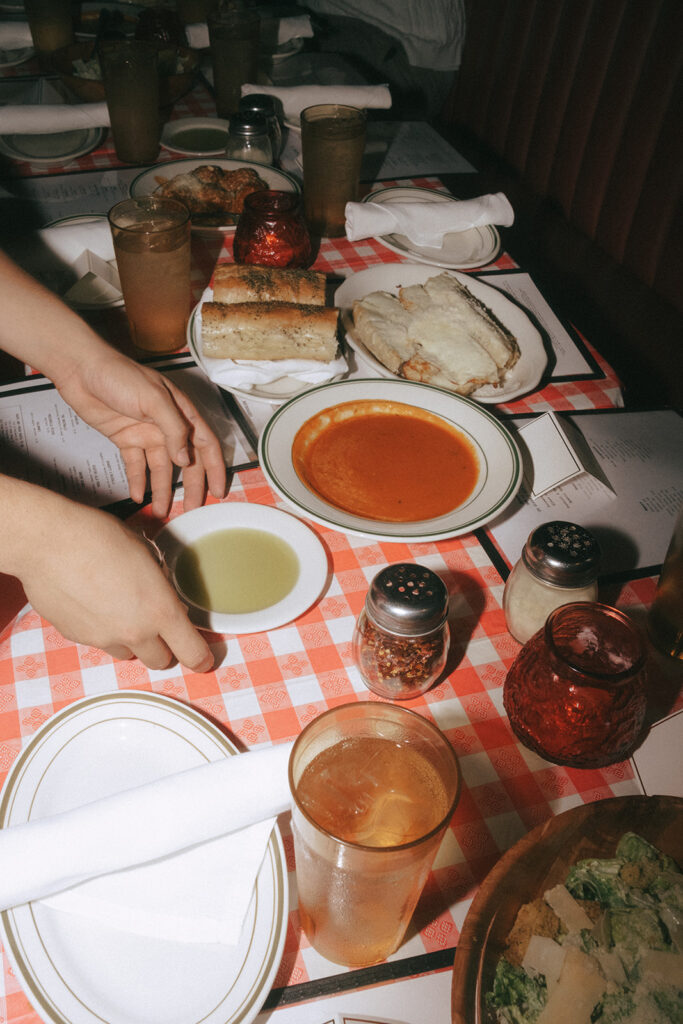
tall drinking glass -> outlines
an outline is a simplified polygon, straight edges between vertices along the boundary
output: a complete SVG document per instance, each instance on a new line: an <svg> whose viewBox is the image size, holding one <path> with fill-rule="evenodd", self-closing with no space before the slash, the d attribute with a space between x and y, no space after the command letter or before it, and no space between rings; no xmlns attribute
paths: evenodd
<svg viewBox="0 0 683 1024"><path fill-rule="evenodd" d="M174 200L151 196L121 201L109 211L109 219L126 312L134 345L141 353L166 353L184 347L186 326L190 308L190 220L188 211L184 205Z"/></svg>
<svg viewBox="0 0 683 1024"><path fill-rule="evenodd" d="M238 111L242 84L257 81L260 20L256 11L235 3L214 8L207 17L217 114L223 119Z"/></svg>
<svg viewBox="0 0 683 1024"><path fill-rule="evenodd" d="M50 54L63 47L70 45L74 41L72 4L70 0L25 0L24 8L36 52L40 60L49 59Z"/></svg>
<svg viewBox="0 0 683 1024"><path fill-rule="evenodd" d="M289 762L289 777L293 801L292 818L300 915L304 929L316 950L329 960L353 967L367 966L386 958L400 945L459 796L460 776L456 755L446 736L434 725L413 711L377 702L359 702L330 709L308 724L296 741Z"/></svg>
<svg viewBox="0 0 683 1024"><path fill-rule="evenodd" d="M358 200L360 169L365 145L366 119L364 111L350 106L334 104L323 104L305 108L301 114L304 205L306 219L312 233L319 236L336 237L345 234L345 203Z"/></svg>
<svg viewBox="0 0 683 1024"><path fill-rule="evenodd" d="M121 161L133 164L154 162L159 150L161 127L159 108L159 86L158 51L151 43L137 40L107 42L101 48L100 58L102 74L116 155Z"/></svg>

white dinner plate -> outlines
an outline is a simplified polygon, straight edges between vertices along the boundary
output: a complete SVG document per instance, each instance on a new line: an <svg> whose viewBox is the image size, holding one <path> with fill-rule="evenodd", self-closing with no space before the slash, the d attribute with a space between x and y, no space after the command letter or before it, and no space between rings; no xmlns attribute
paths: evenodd
<svg viewBox="0 0 683 1024"><path fill-rule="evenodd" d="M161 144L164 148L191 156L219 156L224 154L229 133L229 121L224 119L204 117L187 117L169 121L164 125L161 136ZM221 144L213 148L197 148L188 147L187 143L182 141L182 135L188 131L199 131L203 129L221 132L223 137Z"/></svg>
<svg viewBox="0 0 683 1024"><path fill-rule="evenodd" d="M270 189L295 192L300 192L299 184L290 175L271 166L245 161L204 157L161 163L143 171L132 180L129 191L132 199L152 194L163 180L168 180L176 175L188 173L208 163L229 171L238 170L242 168L251 168L256 171L260 178L265 181ZM230 232L235 230L235 224L217 227L193 225L193 230L204 232Z"/></svg>
<svg viewBox="0 0 683 1024"><path fill-rule="evenodd" d="M441 246L420 246L401 234L390 234L380 237L383 244L396 253L437 267L457 269L472 269L486 265L494 259L500 249L501 241L497 228L491 224L458 232L451 232L445 235ZM431 189L416 187L397 187L377 189L364 197L362 201L389 205L400 202L450 203L458 200L453 197Z"/></svg>
<svg viewBox="0 0 683 1024"><path fill-rule="evenodd" d="M103 128L89 128L51 134L10 134L0 137L0 152L14 159L29 162L37 166L48 166L67 163L96 149L104 140L107 130Z"/></svg>
<svg viewBox="0 0 683 1024"><path fill-rule="evenodd" d="M224 390L248 400L275 406L280 405L285 401L302 393L313 385L289 376L284 376L272 382L248 388L229 386L221 382L212 381ZM216 360L207 359L203 356L201 338L201 309L203 302L213 300L213 289L209 286L204 292L200 301L193 309L188 320L186 335L189 350L197 366L213 381L211 364Z"/></svg>
<svg viewBox="0 0 683 1024"><path fill-rule="evenodd" d="M317 387L286 403L269 420L259 439L259 460L263 471L274 490L297 511L322 524L344 532L386 541L407 542L436 541L473 531L501 513L513 499L521 484L522 468L519 450L511 435L493 415L469 399L430 385L395 379L375 378L343 381ZM479 476L471 495L460 507L441 517L410 523L390 523L362 518L330 505L307 488L296 473L292 457L292 444L299 429L309 418L340 403L361 400L383 400L411 405L435 414L462 432L475 448L479 464Z"/></svg>
<svg viewBox="0 0 683 1024"><path fill-rule="evenodd" d="M216 632L236 635L274 629L294 620L305 612L322 593L328 578L328 561L324 547L317 536L309 526L287 512L267 506L249 503L219 503L201 507L177 517L167 524L155 539L164 556L168 571L175 583L175 568L179 555L187 545L217 530L244 528L264 531L278 537L290 545L299 560L299 576L292 590L276 604L254 612L227 614L208 610L191 603L178 587L180 596L189 606L189 616L198 627Z"/></svg>
<svg viewBox="0 0 683 1024"><path fill-rule="evenodd" d="M0 49L0 68L6 68L16 66L28 60L33 56L35 52L33 46L26 46L9 49Z"/></svg>
<svg viewBox="0 0 683 1024"><path fill-rule="evenodd" d="M516 364L504 374L502 384L497 387L489 384L475 390L470 397L479 403L492 404L508 402L535 389L542 377L547 365L547 355L541 334L531 321L525 311L501 291L475 277L451 270L436 270L423 264L391 263L365 269L349 276L335 292L335 305L342 310L342 321L348 343L364 366L383 376L398 380L396 375L372 355L355 334L351 311L353 302L374 291L381 290L396 294L401 286L420 284L439 273L450 273L471 291L473 295L488 307L517 340L520 350L520 356Z"/></svg>
<svg viewBox="0 0 683 1024"><path fill-rule="evenodd" d="M15 973L40 1018L50 1024L140 1024L248 1024L256 1017L272 984L282 955L287 923L287 868L281 836L276 827L272 833L240 939L236 946L179 942L129 935L99 923L52 910L39 901L0 914L0 932ZM156 779L233 755L239 751L220 729L193 708L169 698L148 692L119 691L78 700L49 719L33 736L11 768L0 796L0 827L5 827L62 811ZM221 886L221 877L205 879L208 886Z"/></svg>

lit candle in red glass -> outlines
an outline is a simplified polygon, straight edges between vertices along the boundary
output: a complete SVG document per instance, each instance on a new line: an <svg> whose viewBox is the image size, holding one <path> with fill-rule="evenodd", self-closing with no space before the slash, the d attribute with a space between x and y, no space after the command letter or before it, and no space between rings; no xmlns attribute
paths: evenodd
<svg viewBox="0 0 683 1024"><path fill-rule="evenodd" d="M312 258L312 247L309 233L303 217L300 198L296 193L273 190L252 192L245 199L243 211L240 216L235 235L233 252L236 263L295 268L304 268L310 265Z"/></svg>

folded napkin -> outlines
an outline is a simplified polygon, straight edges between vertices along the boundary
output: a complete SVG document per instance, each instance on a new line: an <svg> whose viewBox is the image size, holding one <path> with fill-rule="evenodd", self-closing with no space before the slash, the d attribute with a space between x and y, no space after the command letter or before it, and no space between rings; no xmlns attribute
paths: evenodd
<svg viewBox="0 0 683 1024"><path fill-rule="evenodd" d="M314 85L283 87L265 86L258 84L245 83L241 88L241 94L262 93L271 95L281 102L285 118L297 122L303 109L313 105L331 103L343 104L361 108L388 109L392 106L391 94L388 85Z"/></svg>
<svg viewBox="0 0 683 1024"><path fill-rule="evenodd" d="M482 196L477 198L446 203L425 201L380 203L347 203L345 209L347 240L354 241L369 237L379 237L390 234L402 234L415 244L426 246L440 246L446 234L491 224L510 226L514 220L514 210L504 194L497 193Z"/></svg>
<svg viewBox="0 0 683 1024"><path fill-rule="evenodd" d="M110 123L109 114L106 102L71 104L64 103L54 104L24 104L0 106L0 135L17 134L53 134L87 128L108 127Z"/></svg>
<svg viewBox="0 0 683 1024"><path fill-rule="evenodd" d="M301 38L309 38L314 35L309 15L297 15L277 19L275 36L277 45L282 45L294 39ZM210 46L208 28L205 23L196 23L185 26L189 45L196 49L204 49Z"/></svg>
<svg viewBox="0 0 683 1024"><path fill-rule="evenodd" d="M0 50L6 51L16 49L22 49L33 45L31 32L27 23L15 22L0 22Z"/></svg>
<svg viewBox="0 0 683 1024"><path fill-rule="evenodd" d="M106 216L94 216L88 220L65 221L39 230L35 233L43 246L58 259L69 265L73 264L85 250L89 250L105 261L113 260L115 256L111 230Z"/></svg>
<svg viewBox="0 0 683 1024"><path fill-rule="evenodd" d="M349 368L345 358L341 356L331 362L323 363L317 360L291 359L272 361L256 361L203 358L203 365L211 381L219 386L229 388L233 387L248 391L286 378L313 385L324 383L347 372Z"/></svg>
<svg viewBox="0 0 683 1024"><path fill-rule="evenodd" d="M48 287L77 308L106 305L120 302L122 297L111 232L107 218L101 215L73 218L44 228L23 237L15 248L15 256L21 264Z"/></svg>
<svg viewBox="0 0 683 1024"><path fill-rule="evenodd" d="M110 926L136 933L183 941L235 943L238 939L276 815L289 808L288 763L292 743L240 754L193 768L55 815L0 830L0 910L39 900L58 910L100 919Z"/></svg>

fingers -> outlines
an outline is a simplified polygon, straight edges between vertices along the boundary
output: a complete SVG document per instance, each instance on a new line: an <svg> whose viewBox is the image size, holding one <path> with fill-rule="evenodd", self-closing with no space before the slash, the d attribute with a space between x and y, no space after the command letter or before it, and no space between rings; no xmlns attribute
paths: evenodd
<svg viewBox="0 0 683 1024"><path fill-rule="evenodd" d="M226 467L220 442L208 425L185 394L167 380L166 385L178 406L191 426L191 443L194 450L194 461L200 460L207 480L210 493L215 497L221 498L225 495L226 481ZM192 459L190 454L190 460L184 465L189 465Z"/></svg>
<svg viewBox="0 0 683 1024"><path fill-rule="evenodd" d="M154 515L162 519L168 514L172 501L173 465L168 456L166 448L159 446L147 450L147 463L149 467L150 479L150 484L152 492L152 510Z"/></svg>
<svg viewBox="0 0 683 1024"><path fill-rule="evenodd" d="M127 447L120 449L128 481L130 497L135 503L141 504L144 500L147 478L147 461L143 449Z"/></svg>
<svg viewBox="0 0 683 1024"><path fill-rule="evenodd" d="M161 638L168 646L180 663L191 671L200 673L210 671L214 665L214 656L206 641L199 631L190 623L184 607L179 604L178 613L162 631Z"/></svg>

